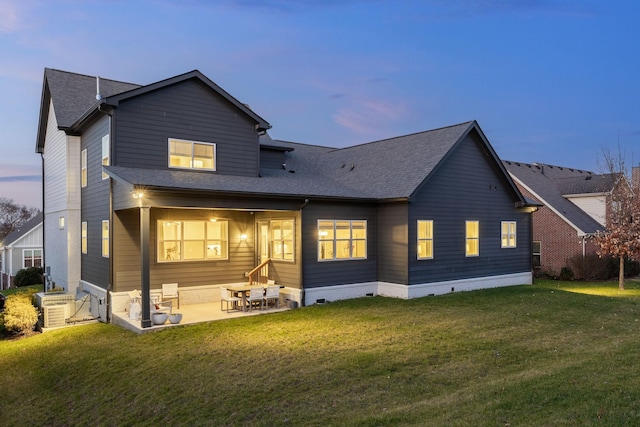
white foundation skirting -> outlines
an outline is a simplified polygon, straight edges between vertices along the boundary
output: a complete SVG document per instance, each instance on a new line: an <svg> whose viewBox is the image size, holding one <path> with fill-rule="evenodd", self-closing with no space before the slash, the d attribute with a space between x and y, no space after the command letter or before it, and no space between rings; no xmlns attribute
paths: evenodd
<svg viewBox="0 0 640 427"><path fill-rule="evenodd" d="M409 299L433 295L439 295L454 292L493 288L533 283L533 277L531 272L519 273L504 275L456 280L442 282L406 285L384 282L372 282L305 289L305 305L376 295L405 299Z"/></svg>

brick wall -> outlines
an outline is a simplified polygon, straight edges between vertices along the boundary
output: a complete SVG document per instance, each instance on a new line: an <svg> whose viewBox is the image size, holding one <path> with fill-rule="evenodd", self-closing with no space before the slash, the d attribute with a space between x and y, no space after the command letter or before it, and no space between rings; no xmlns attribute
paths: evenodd
<svg viewBox="0 0 640 427"><path fill-rule="evenodd" d="M541 263L540 270L554 275L559 273L562 267L566 266L568 259L577 254L583 254L583 238L579 237L576 230L567 223L547 206L542 206L532 215L533 229L533 241L541 241ZM596 247L587 240L585 247L585 253L595 253ZM527 197L531 198L538 201L534 196L523 188L519 187L520 191Z"/></svg>
<svg viewBox="0 0 640 427"><path fill-rule="evenodd" d="M637 197L640 197L640 166L635 166L637 167L632 167L632 186Z"/></svg>

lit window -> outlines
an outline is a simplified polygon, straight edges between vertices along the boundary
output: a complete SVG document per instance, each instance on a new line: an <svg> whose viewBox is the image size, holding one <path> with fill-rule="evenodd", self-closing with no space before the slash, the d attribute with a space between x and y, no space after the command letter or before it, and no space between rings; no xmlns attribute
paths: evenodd
<svg viewBox="0 0 640 427"><path fill-rule="evenodd" d="M433 220L417 220L417 259L433 259Z"/></svg>
<svg viewBox="0 0 640 427"><path fill-rule="evenodd" d="M59 217L59 229L64 229L65 225L65 217Z"/></svg>
<svg viewBox="0 0 640 427"><path fill-rule="evenodd" d="M270 220L271 238L271 258L277 260L282 260L293 261L294 257L294 224L293 220Z"/></svg>
<svg viewBox="0 0 640 427"><path fill-rule="evenodd" d="M366 231L367 222L363 220L318 220L318 261L360 259L366 259L367 255L366 251L367 241Z"/></svg>
<svg viewBox="0 0 640 427"><path fill-rule="evenodd" d="M216 144L192 141L173 139L169 139L169 167L174 168L194 169L215 170L216 166L215 158Z"/></svg>
<svg viewBox="0 0 640 427"><path fill-rule="evenodd" d="M465 250L466 256L479 256L479 221L466 221L466 248Z"/></svg>
<svg viewBox="0 0 640 427"><path fill-rule="evenodd" d="M87 254L87 222L82 222L81 225L81 250L83 254Z"/></svg>
<svg viewBox="0 0 640 427"><path fill-rule="evenodd" d="M105 257L109 257L109 221L107 220L103 220L102 223L102 256Z"/></svg>
<svg viewBox="0 0 640 427"><path fill-rule="evenodd" d="M516 248L516 221L502 221L501 224L501 248Z"/></svg>
<svg viewBox="0 0 640 427"><path fill-rule="evenodd" d="M86 149L81 151L81 187L86 187L87 185L87 151Z"/></svg>
<svg viewBox="0 0 640 427"><path fill-rule="evenodd" d="M204 260L223 260L228 259L228 221L206 221L198 220L178 221L158 220L157 225L157 262L199 261Z"/></svg>
<svg viewBox="0 0 640 427"><path fill-rule="evenodd" d="M24 249L23 252L23 268L36 267L42 267L42 249Z"/></svg>
<svg viewBox="0 0 640 427"><path fill-rule="evenodd" d="M110 142L109 135L105 135L102 139L102 166L109 166L110 164L110 159L109 155L110 151ZM103 169L102 174L102 178L103 180L108 178L109 176Z"/></svg>

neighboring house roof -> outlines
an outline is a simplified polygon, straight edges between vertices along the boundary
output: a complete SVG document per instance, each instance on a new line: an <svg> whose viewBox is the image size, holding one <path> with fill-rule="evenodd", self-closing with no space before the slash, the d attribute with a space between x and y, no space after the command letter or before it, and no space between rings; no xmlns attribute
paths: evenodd
<svg viewBox="0 0 640 427"><path fill-rule="evenodd" d="M602 225L584 211L567 199L563 195L572 194L601 193L600 189L605 182L609 182L610 177L598 175L588 171L538 163L530 164L505 160L503 163L510 174L538 199L562 217L580 233L585 234L592 234L602 229Z"/></svg>
<svg viewBox="0 0 640 427"><path fill-rule="evenodd" d="M12 232L7 235L0 243L0 247L6 247L12 245L37 227L43 220L43 216L42 212L40 212Z"/></svg>
<svg viewBox="0 0 640 427"><path fill-rule="evenodd" d="M472 121L452 126L345 148L334 148L309 145L271 139L266 136L262 138L261 144L272 149L280 146L286 153L286 162L281 169L261 169L259 177L244 177L188 171L139 169L110 166L105 168L111 176L135 186L149 188L178 190L182 189L268 195L302 197L345 198L367 200L388 200L409 199L437 168L457 144L471 131L477 131L495 158L497 167L502 169L505 177L522 204L527 204L486 140L477 123Z"/></svg>
<svg viewBox="0 0 640 427"><path fill-rule="evenodd" d="M560 192L565 195L608 194L612 192L623 175L620 173L615 173L595 175L590 173L586 176L564 177L555 179L556 184Z"/></svg>
<svg viewBox="0 0 640 427"><path fill-rule="evenodd" d="M99 78L99 91L101 99L96 99L98 84L98 77L45 68L38 132L36 143L36 152L43 153L50 100L52 100L59 129L72 134L77 132L81 126L104 106L116 106L121 101L190 79L196 79L202 82L255 121L257 130L266 130L272 126L250 109L247 105L242 103L229 94L200 72L196 70L144 86L107 79Z"/></svg>

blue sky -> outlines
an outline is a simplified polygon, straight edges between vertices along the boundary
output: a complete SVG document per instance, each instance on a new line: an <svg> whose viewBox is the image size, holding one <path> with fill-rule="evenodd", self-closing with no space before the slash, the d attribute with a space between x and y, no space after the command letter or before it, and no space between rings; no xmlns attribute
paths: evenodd
<svg viewBox="0 0 640 427"><path fill-rule="evenodd" d="M602 146L624 149L628 163L640 164L640 57L638 53L640 1L543 0L288 0L74 1L0 0L0 151L0 195L29 206L41 207L40 179L41 163L35 144L44 68L48 67L146 85L196 68L272 124L272 138L340 147L477 120L501 159L545 163L597 171Z"/></svg>

